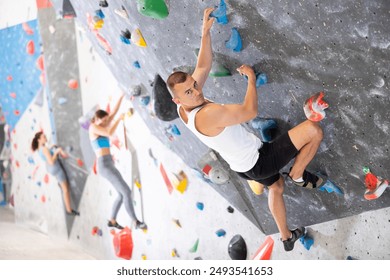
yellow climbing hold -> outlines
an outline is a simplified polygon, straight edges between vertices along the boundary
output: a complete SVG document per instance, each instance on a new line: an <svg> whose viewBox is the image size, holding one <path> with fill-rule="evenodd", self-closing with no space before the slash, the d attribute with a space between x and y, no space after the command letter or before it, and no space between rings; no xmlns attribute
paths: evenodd
<svg viewBox="0 0 390 280"><path fill-rule="evenodd" d="M126 115L129 119L134 113L134 109L133 108L129 108L129 109L126 114Z"/></svg>
<svg viewBox="0 0 390 280"><path fill-rule="evenodd" d="M141 189L142 185L141 187L141 184L137 178L134 183L135 183L136 187L139 189Z"/></svg>
<svg viewBox="0 0 390 280"><path fill-rule="evenodd" d="M94 29L100 29L102 28L104 24L104 20L99 17L95 16L94 18L93 16L93 23Z"/></svg>
<svg viewBox="0 0 390 280"><path fill-rule="evenodd" d="M147 258L145 254L142 254L141 257L142 260L147 260Z"/></svg>
<svg viewBox="0 0 390 280"><path fill-rule="evenodd" d="M177 227L181 228L182 227L179 220L177 219L172 219L172 221Z"/></svg>
<svg viewBox="0 0 390 280"><path fill-rule="evenodd" d="M172 257L179 257L178 253L177 255L177 250L176 249L172 249L171 254Z"/></svg>
<svg viewBox="0 0 390 280"><path fill-rule="evenodd" d="M138 46L142 47L146 47L147 45L145 40L142 34L140 29L138 27L132 34L131 41Z"/></svg>
<svg viewBox="0 0 390 280"><path fill-rule="evenodd" d="M257 195L261 195L263 193L264 189L264 185L261 184L257 182L252 180L249 180L247 181L249 185L253 192L254 193Z"/></svg>
<svg viewBox="0 0 390 280"><path fill-rule="evenodd" d="M171 174L170 179L172 184L176 190L183 194L187 187L188 183L187 175L182 171L180 171L179 174Z"/></svg>

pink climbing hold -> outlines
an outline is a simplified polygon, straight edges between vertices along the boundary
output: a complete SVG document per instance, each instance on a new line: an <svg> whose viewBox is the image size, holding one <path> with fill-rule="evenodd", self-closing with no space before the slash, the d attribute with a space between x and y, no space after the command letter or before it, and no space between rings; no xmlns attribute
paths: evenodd
<svg viewBox="0 0 390 280"><path fill-rule="evenodd" d="M48 184L49 182L49 178L48 174L45 174L44 179L43 180L45 184Z"/></svg>
<svg viewBox="0 0 390 280"><path fill-rule="evenodd" d="M42 71L40 76L39 77L40 82L42 86L45 86L46 80L45 73L46 72Z"/></svg>
<svg viewBox="0 0 390 280"><path fill-rule="evenodd" d="M12 92L11 94L10 92L10 97L16 99L16 93Z"/></svg>
<svg viewBox="0 0 390 280"><path fill-rule="evenodd" d="M20 163L16 160L15 164L18 169L20 167Z"/></svg>
<svg viewBox="0 0 390 280"><path fill-rule="evenodd" d="M28 42L26 46L26 51L29 55L33 55L35 51L35 46L33 41L31 40L29 41Z"/></svg>
<svg viewBox="0 0 390 280"><path fill-rule="evenodd" d="M41 198L41 202L44 203L46 202L46 198L45 195L42 195Z"/></svg>
<svg viewBox="0 0 390 280"><path fill-rule="evenodd" d="M14 110L14 115L19 116L20 115L20 111L18 110Z"/></svg>
<svg viewBox="0 0 390 280"><path fill-rule="evenodd" d="M323 92L320 92L316 94L307 99L304 104L304 111L307 118L308 119L315 122L322 121L320 120L324 119L326 114L324 110L329 107L328 103L327 103L323 100L324 94Z"/></svg>
<svg viewBox="0 0 390 280"><path fill-rule="evenodd" d="M78 87L78 81L74 79L70 79L72 80L69 80L68 85L69 88L73 89L77 89Z"/></svg>
<svg viewBox="0 0 390 280"><path fill-rule="evenodd" d="M78 157L77 162L78 166L81 167L84 165L83 161L79 158Z"/></svg>
<svg viewBox="0 0 390 280"><path fill-rule="evenodd" d="M24 31L25 31L27 35L32 35L34 32L30 27L27 22L26 22L22 24L22 27Z"/></svg>
<svg viewBox="0 0 390 280"><path fill-rule="evenodd" d="M44 71L44 59L43 55L40 55L37 60L36 63L37 68L41 71Z"/></svg>
<svg viewBox="0 0 390 280"><path fill-rule="evenodd" d="M7 76L7 81L12 81L13 79L14 78L10 75Z"/></svg>

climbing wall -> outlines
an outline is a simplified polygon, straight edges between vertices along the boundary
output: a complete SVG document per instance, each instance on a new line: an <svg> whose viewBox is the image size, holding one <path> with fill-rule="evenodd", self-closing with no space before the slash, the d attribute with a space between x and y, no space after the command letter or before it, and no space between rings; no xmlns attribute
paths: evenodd
<svg viewBox="0 0 390 280"><path fill-rule="evenodd" d="M214 59L230 70L233 76L210 78L204 88L205 96L217 102L242 102L245 93L246 81L234 71L243 63L253 65L256 71L267 73L269 83L259 88L259 116L276 119L281 133L306 119L302 107L304 100L314 93L324 91L326 100L330 106L322 126L326 134L317 156L309 168L327 174L344 192L343 196L296 188L289 185L285 192L289 224L293 226L314 224L388 206L390 201L388 192L377 200L368 202L362 198L365 190L362 166L368 166L378 176L389 178L389 142L384 140L389 136L388 86L389 72L388 68L389 56L389 4L385 1L349 1L337 2L328 0L319 2L282 1L269 3L257 1L226 1L228 25L214 24L212 32ZM175 67L193 67L196 62L195 51L199 46L203 9L209 6L219 5L219 1L169 1L169 15L163 19L148 18L138 12L137 1L108 1L108 7L100 7L98 1L72 1L80 29L87 34L123 88L131 93L138 84L142 95L135 98L135 107L156 136L170 147L191 167L196 167L198 159L208 150L177 119L170 122L161 121L153 113L153 98L148 104L146 96L152 96L151 84L157 73L165 80ZM232 175L229 183L235 188L212 185L223 196L237 206L242 213L252 213L266 233L276 233L276 227L268 210L266 193L259 197L254 196L246 183ZM234 26L242 36L243 48L241 52L233 52L225 47L225 41L229 39ZM175 123L182 135L170 138L167 128ZM147 46L136 37L138 27L141 31ZM126 28L132 33L131 45L126 38ZM97 14L101 19L90 20ZM92 30L88 21L98 29ZM244 199L245 205L238 202Z"/></svg>

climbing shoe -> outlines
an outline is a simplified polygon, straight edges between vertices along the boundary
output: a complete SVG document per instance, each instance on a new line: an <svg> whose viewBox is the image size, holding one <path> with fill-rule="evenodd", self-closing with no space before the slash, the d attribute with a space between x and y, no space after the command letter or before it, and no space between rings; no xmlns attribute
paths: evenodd
<svg viewBox="0 0 390 280"><path fill-rule="evenodd" d="M72 216L78 216L81 214L79 212L73 209L72 208L71 212L66 212L67 215Z"/></svg>
<svg viewBox="0 0 390 280"><path fill-rule="evenodd" d="M109 220L107 225L110 227L114 227L120 230L124 229L124 227L123 227L117 223L118 222L113 223L110 221Z"/></svg>
<svg viewBox="0 0 390 280"><path fill-rule="evenodd" d="M302 182L298 182L292 179L292 177L288 174L290 173L285 173L283 174L287 174L294 184L298 186L303 187L310 189L317 188L323 186L326 182L327 181L320 177L305 170L304 170L302 178L303 178L303 181ZM291 169L290 167L290 171L291 173Z"/></svg>
<svg viewBox="0 0 390 280"><path fill-rule="evenodd" d="M140 229L145 230L147 229L147 225L145 223L138 220L137 219L135 226L136 229Z"/></svg>
<svg viewBox="0 0 390 280"><path fill-rule="evenodd" d="M303 236L304 236L305 232L305 228L303 227L299 228L298 228L292 231L291 230L292 236L292 237L286 240L282 241L284 246L285 251L289 251L293 250L294 246L294 243L298 240Z"/></svg>

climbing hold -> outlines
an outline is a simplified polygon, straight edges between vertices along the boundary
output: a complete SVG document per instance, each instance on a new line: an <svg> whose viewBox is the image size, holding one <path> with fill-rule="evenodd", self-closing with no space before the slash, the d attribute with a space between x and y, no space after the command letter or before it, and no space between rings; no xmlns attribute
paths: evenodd
<svg viewBox="0 0 390 280"><path fill-rule="evenodd" d="M104 24L104 20L98 16L94 16L92 19L93 27L95 29L100 29L102 28Z"/></svg>
<svg viewBox="0 0 390 280"><path fill-rule="evenodd" d="M41 198L41 202L44 203L46 202L46 198L45 195L42 195Z"/></svg>
<svg viewBox="0 0 390 280"><path fill-rule="evenodd" d="M26 22L22 24L22 27L24 31L25 31L27 35L32 35L34 32L30 27L27 22Z"/></svg>
<svg viewBox="0 0 390 280"><path fill-rule="evenodd" d="M78 81L74 79L72 79L68 81L68 87L72 89L77 89L78 87Z"/></svg>
<svg viewBox="0 0 390 280"><path fill-rule="evenodd" d="M144 254L142 254L141 257L142 260L147 260L147 256Z"/></svg>
<svg viewBox="0 0 390 280"><path fill-rule="evenodd" d="M33 160L32 156L29 156L28 159L28 163L34 165L35 163L34 158Z"/></svg>
<svg viewBox="0 0 390 280"><path fill-rule="evenodd" d="M16 93L12 92L11 94L10 92L10 97L14 99L16 99Z"/></svg>
<svg viewBox="0 0 390 280"><path fill-rule="evenodd" d="M324 94L323 92L319 92L306 100L303 107L305 115L306 115L307 119L308 119L315 122L322 121L320 120L324 119L326 114L324 110L330 106L323 100Z"/></svg>
<svg viewBox="0 0 390 280"><path fill-rule="evenodd" d="M79 158L77 158L76 161L78 166L81 167L84 165L83 161Z"/></svg>
<svg viewBox="0 0 390 280"><path fill-rule="evenodd" d="M198 202L197 201L196 206L200 211L203 211L204 207L204 204L202 202Z"/></svg>
<svg viewBox="0 0 390 280"><path fill-rule="evenodd" d="M265 142L270 142L273 138L272 132L277 128L277 124L275 120L271 119L266 119L258 117L256 117L256 118L250 121L251 126L259 132L262 141Z"/></svg>
<svg viewBox="0 0 390 280"><path fill-rule="evenodd" d="M366 190L364 194L364 198L367 200L373 200L379 198L389 186L389 182L388 180L384 180L380 177L376 177L376 176L372 174L369 168L365 167L362 171L366 174L365 179Z"/></svg>
<svg viewBox="0 0 390 280"><path fill-rule="evenodd" d="M100 46L105 50L108 55L111 55L112 53L112 48L108 41L99 33L95 33L95 35L98 41Z"/></svg>
<svg viewBox="0 0 390 280"><path fill-rule="evenodd" d="M101 229L99 228L97 232L98 237L99 236L102 236L103 234Z"/></svg>
<svg viewBox="0 0 390 280"><path fill-rule="evenodd" d="M216 231L216 235L219 237L222 237L226 235L226 231L222 229L220 229Z"/></svg>
<svg viewBox="0 0 390 280"><path fill-rule="evenodd" d="M102 10L100 9L99 9L95 11L95 15L102 19L106 18L105 17L105 16Z"/></svg>
<svg viewBox="0 0 390 280"><path fill-rule="evenodd" d="M26 51L29 55L33 55L35 51L35 46L33 40L29 40L26 46Z"/></svg>
<svg viewBox="0 0 390 280"><path fill-rule="evenodd" d="M105 7L103 8L108 7L108 2L105 0L103 0L99 2L99 6L103 7Z"/></svg>
<svg viewBox="0 0 390 280"><path fill-rule="evenodd" d="M316 172L317 176L322 177L325 183L321 186L317 189L322 192L327 191L328 193L332 193L333 192L339 195L343 195L343 193L340 188L331 181L325 176L319 172Z"/></svg>
<svg viewBox="0 0 390 280"><path fill-rule="evenodd" d="M130 260L132 256L133 247L133 243L131 230L127 227L123 229L118 233L114 235L113 241L114 249L116 256L117 256L124 259Z"/></svg>
<svg viewBox="0 0 390 280"><path fill-rule="evenodd" d="M136 28L132 34L133 35L131 39L132 42L138 46L142 47L146 47L147 45L145 40L142 34L140 29L138 27L137 30Z"/></svg>
<svg viewBox="0 0 390 280"><path fill-rule="evenodd" d="M147 96L142 96L140 100L140 102L143 106L147 106L149 104L150 100L150 96L146 95Z"/></svg>
<svg viewBox="0 0 390 280"><path fill-rule="evenodd" d="M7 76L7 81L12 81L13 79L14 78L10 75Z"/></svg>
<svg viewBox="0 0 390 280"><path fill-rule="evenodd" d="M43 180L45 184L48 184L49 182L49 178L48 174L45 174L44 179Z"/></svg>
<svg viewBox="0 0 390 280"><path fill-rule="evenodd" d="M145 16L150 17L157 19L163 19L167 17L169 13L168 8L164 0L137 0L137 8L139 13Z"/></svg>
<svg viewBox="0 0 390 280"><path fill-rule="evenodd" d="M127 44L131 44L130 40L131 38L131 32L127 29L121 31L121 35L120 37L122 42L123 42Z"/></svg>
<svg viewBox="0 0 390 280"><path fill-rule="evenodd" d="M255 193L257 195L261 195L264 191L264 185L263 185L260 183L253 180L249 180L247 181L250 187L254 194Z"/></svg>
<svg viewBox="0 0 390 280"><path fill-rule="evenodd" d="M209 15L217 19L217 23L224 25L228 23L228 19L226 13L226 5L224 1L225 0L221 0L219 6L217 6L215 10Z"/></svg>
<svg viewBox="0 0 390 280"><path fill-rule="evenodd" d="M177 219L172 219L172 221L177 227L181 228L182 227L179 220Z"/></svg>
<svg viewBox="0 0 390 280"><path fill-rule="evenodd" d="M42 185L43 184L39 181L35 184L37 184L37 186L41 187Z"/></svg>
<svg viewBox="0 0 390 280"><path fill-rule="evenodd" d="M169 179L167 174L161 162L160 164L160 168L159 166L160 172L161 174L168 190L169 194L171 194L173 190L173 187L170 180Z"/></svg>
<svg viewBox="0 0 390 280"><path fill-rule="evenodd" d="M311 247L314 243L314 239L311 237L307 235L309 234L305 233L300 239L300 241L303 245L306 248L304 249L310 250Z"/></svg>
<svg viewBox="0 0 390 280"><path fill-rule="evenodd" d="M75 17L76 17L76 13L70 1L71 0L63 0L62 13L63 18L66 19L71 19Z"/></svg>
<svg viewBox="0 0 390 280"><path fill-rule="evenodd" d="M213 167L208 164L206 164L202 169L203 172L206 177L212 182L216 184L222 184L226 183L229 179L229 174L224 170L218 167Z"/></svg>
<svg viewBox="0 0 390 280"><path fill-rule="evenodd" d="M14 114L15 116L19 116L20 115L20 111L18 110L14 110Z"/></svg>
<svg viewBox="0 0 390 280"><path fill-rule="evenodd" d="M259 248L253 257L252 260L270 260L274 244L274 241L271 236L267 236L265 240L261 246Z"/></svg>
<svg viewBox="0 0 390 280"><path fill-rule="evenodd" d="M36 61L36 65L37 67L40 71L44 71L44 58L42 54L41 54Z"/></svg>
<svg viewBox="0 0 390 280"><path fill-rule="evenodd" d="M233 213L234 212L234 208L230 206L229 207L228 205L227 210L229 213Z"/></svg>
<svg viewBox="0 0 390 280"><path fill-rule="evenodd" d="M172 257L180 257L178 254L176 249L172 249L171 254Z"/></svg>
<svg viewBox="0 0 390 280"><path fill-rule="evenodd" d="M135 61L133 64L134 67L140 69L141 67L138 61Z"/></svg>
<svg viewBox="0 0 390 280"><path fill-rule="evenodd" d="M99 229L97 226L94 226L92 229L91 235L92 234L94 237L96 235Z"/></svg>
<svg viewBox="0 0 390 280"><path fill-rule="evenodd" d="M246 260L247 254L247 249L245 241L241 235L238 234L234 236L233 237L230 241L228 247L228 253L231 259L234 260Z"/></svg>
<svg viewBox="0 0 390 280"><path fill-rule="evenodd" d="M232 33L230 39L227 41L225 43L226 48L233 50L235 52L240 52L242 48L242 40L240 35L237 29L235 28L233 28L231 29Z"/></svg>
<svg viewBox="0 0 390 280"><path fill-rule="evenodd" d="M161 77L161 76L157 74L154 79L152 92L154 101L154 111L156 115L160 120L167 121L171 121L178 118L177 108L176 104L172 102L172 98L165 82Z"/></svg>
<svg viewBox="0 0 390 280"><path fill-rule="evenodd" d="M52 34L54 34L56 30L55 29L53 25L50 25L49 28L49 32Z"/></svg>
<svg viewBox="0 0 390 280"><path fill-rule="evenodd" d="M183 194L187 187L188 183L187 175L183 172L185 171L180 171L179 174L170 173L172 174L169 177L170 180L173 187L181 193Z"/></svg>
<svg viewBox="0 0 390 280"><path fill-rule="evenodd" d="M58 100L58 104L61 105L65 104L66 102L67 104L67 99L63 97L60 97Z"/></svg>
<svg viewBox="0 0 390 280"><path fill-rule="evenodd" d="M123 43L130 45L131 44L130 40L126 38L121 35L120 38Z"/></svg>
<svg viewBox="0 0 390 280"><path fill-rule="evenodd" d="M123 5L122 4L120 11L119 9L115 9L114 12L120 16L125 19L129 19L129 17L127 11Z"/></svg>
<svg viewBox="0 0 390 280"><path fill-rule="evenodd" d="M175 135L179 136L181 135L180 131L176 125L174 124L173 123L170 127L170 132Z"/></svg>
<svg viewBox="0 0 390 280"><path fill-rule="evenodd" d="M216 61L213 61L212 67L210 71L209 76L214 77L222 77L231 76L231 72L225 67L220 63Z"/></svg>
<svg viewBox="0 0 390 280"><path fill-rule="evenodd" d="M197 251L199 243L199 238L198 238L191 249L190 248L189 252L194 253Z"/></svg>
<svg viewBox="0 0 390 280"><path fill-rule="evenodd" d="M267 83L268 79L266 74L264 73L256 73L256 88L260 87L261 85L265 85ZM247 81L248 78L245 74L244 76Z"/></svg>

